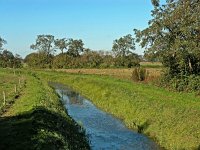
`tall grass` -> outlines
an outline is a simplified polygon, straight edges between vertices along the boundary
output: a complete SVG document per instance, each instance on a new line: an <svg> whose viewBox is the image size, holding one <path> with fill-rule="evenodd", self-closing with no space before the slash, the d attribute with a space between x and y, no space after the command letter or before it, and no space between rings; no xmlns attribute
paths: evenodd
<svg viewBox="0 0 200 150"><path fill-rule="evenodd" d="M145 68L135 68L132 73L132 80L137 81L143 81L147 80L149 73Z"/></svg>
<svg viewBox="0 0 200 150"><path fill-rule="evenodd" d="M136 69L134 68L125 69L123 68L120 68L116 69L59 69L56 71L63 72L77 74L94 74L104 76L111 76L116 78L128 80L132 81L133 78L132 77L133 71ZM148 81L148 82L156 79L160 77L161 73L161 68L150 68L142 67L147 70L148 74L148 78L144 81Z"/></svg>

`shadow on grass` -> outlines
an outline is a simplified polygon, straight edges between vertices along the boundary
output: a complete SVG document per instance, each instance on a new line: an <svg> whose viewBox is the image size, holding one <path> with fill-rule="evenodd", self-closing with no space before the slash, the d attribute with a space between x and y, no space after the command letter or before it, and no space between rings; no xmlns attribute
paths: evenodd
<svg viewBox="0 0 200 150"><path fill-rule="evenodd" d="M50 111L42 107L33 110L17 116L11 117L4 117L0 118L0 149L2 150L6 149L7 150L21 150L25 149L27 150L36 149L40 150L41 149L55 150L60 149L90 149L89 146L88 141L83 130L70 118L62 116L59 114Z"/></svg>

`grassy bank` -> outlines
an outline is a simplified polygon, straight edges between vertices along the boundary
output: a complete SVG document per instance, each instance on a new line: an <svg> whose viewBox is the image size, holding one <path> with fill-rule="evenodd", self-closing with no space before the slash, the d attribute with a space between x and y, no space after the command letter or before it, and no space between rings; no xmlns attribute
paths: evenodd
<svg viewBox="0 0 200 150"><path fill-rule="evenodd" d="M9 149L13 150L20 149L18 150L25 149L46 149L50 150L61 149L90 149L86 138L84 132L81 127L76 124L66 113L58 97L54 92L48 85L47 82L39 78L36 74L30 72L23 75L26 80L25 88L21 92L20 96L8 110L8 111L1 116L0 121L0 149ZM4 75L4 79L8 78Z"/></svg>
<svg viewBox="0 0 200 150"><path fill-rule="evenodd" d="M60 82L68 85L78 91L91 100L99 107L104 110L122 119L129 128L133 129L146 134L153 138L163 147L167 149L200 149L200 98L195 96L194 94L180 93L170 92L164 89L148 85L136 83L131 82L104 76L59 73L47 72L49 73L40 73L40 76L49 80Z"/></svg>

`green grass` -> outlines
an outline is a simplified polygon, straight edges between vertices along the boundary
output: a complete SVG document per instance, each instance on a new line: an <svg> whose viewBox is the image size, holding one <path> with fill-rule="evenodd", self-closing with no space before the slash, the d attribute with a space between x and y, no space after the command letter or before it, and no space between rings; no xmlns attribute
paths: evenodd
<svg viewBox="0 0 200 150"><path fill-rule="evenodd" d="M17 75L18 71L15 75L11 70L0 69L0 113L4 112L13 102L15 98L19 96L19 93L22 89L24 84L24 80L22 76L18 74ZM6 103L4 106L4 101L3 92L5 93ZM19 81L20 79L20 83L19 85ZM16 92L15 90L16 87Z"/></svg>
<svg viewBox="0 0 200 150"><path fill-rule="evenodd" d="M0 117L0 149L17 150L26 149L35 150L46 149L50 150L63 149L89 149L88 141L82 128L75 123L67 114L60 101L58 97L52 89L48 85L47 80L42 80L34 73L28 72L30 73L24 73L26 80L25 88L21 92L20 96L15 102L8 110L4 115Z"/></svg>
<svg viewBox="0 0 200 150"><path fill-rule="evenodd" d="M49 72L45 73L40 72L40 77L49 80L60 82L70 86L74 89L78 91L83 95L87 97L96 105L107 112L108 112L123 120L128 127L148 135L158 142L161 146L167 149L185 149L187 150L200 148L200 98L195 96L195 94L191 93L177 93L168 91L164 89L145 84L135 83L109 77L93 75L81 75L61 73L57 73Z"/></svg>
<svg viewBox="0 0 200 150"><path fill-rule="evenodd" d="M20 96L4 115L0 119L0 149L89 149L88 143L84 132L79 132L81 129L66 113L56 94L48 85L48 81L59 82L70 86L74 89L78 91L84 96L88 97L94 104L105 111L110 113L123 120L129 128L145 134L149 136L158 142L158 144L167 149L185 149L187 150L200 148L200 97L196 97L194 93L177 93L168 91L151 85L139 83L135 83L111 77L94 75L70 74L54 72L50 72L23 73L25 80L26 78L25 86L20 93ZM15 83L15 79L11 71L0 70L0 77L1 89L7 87L11 91L12 87ZM2 84L5 80L7 84ZM19 80L17 76L16 81Z"/></svg>
<svg viewBox="0 0 200 150"><path fill-rule="evenodd" d="M163 68L163 66L161 62L140 62L140 64L142 67L149 68Z"/></svg>

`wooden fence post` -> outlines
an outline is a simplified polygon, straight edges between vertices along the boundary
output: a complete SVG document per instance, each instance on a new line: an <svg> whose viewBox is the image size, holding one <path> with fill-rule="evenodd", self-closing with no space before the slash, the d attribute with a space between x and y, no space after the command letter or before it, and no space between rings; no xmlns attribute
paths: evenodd
<svg viewBox="0 0 200 150"><path fill-rule="evenodd" d="M15 93L17 93L17 88L16 83L14 89Z"/></svg>
<svg viewBox="0 0 200 150"><path fill-rule="evenodd" d="M4 90L3 92L3 101L4 99L3 105L7 104L6 103L6 96Z"/></svg>
<svg viewBox="0 0 200 150"><path fill-rule="evenodd" d="M21 79L19 77L19 86L21 89Z"/></svg>
<svg viewBox="0 0 200 150"><path fill-rule="evenodd" d="M64 93L63 89L61 93L62 95L62 101L64 98L63 97Z"/></svg>

